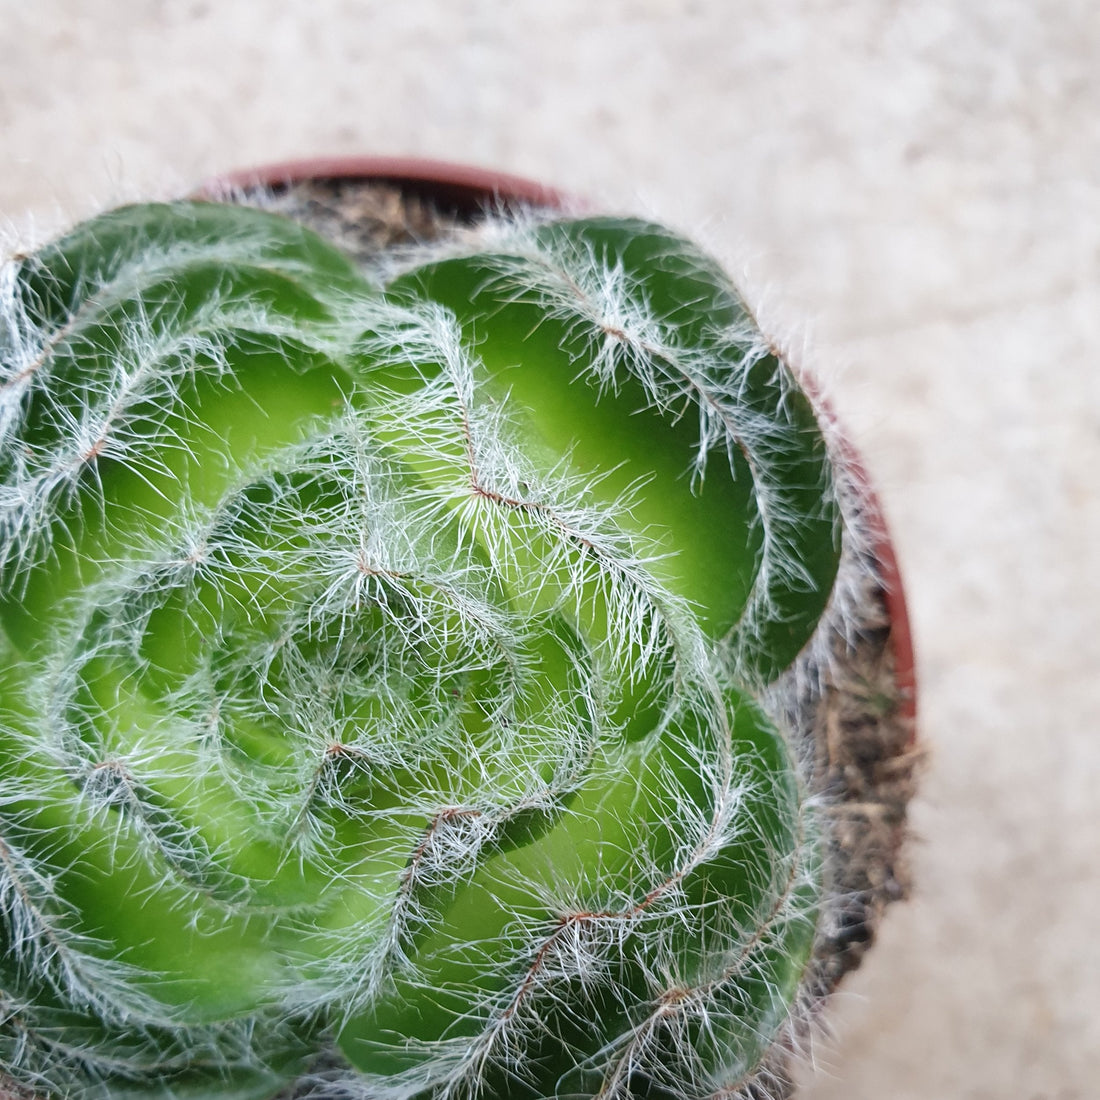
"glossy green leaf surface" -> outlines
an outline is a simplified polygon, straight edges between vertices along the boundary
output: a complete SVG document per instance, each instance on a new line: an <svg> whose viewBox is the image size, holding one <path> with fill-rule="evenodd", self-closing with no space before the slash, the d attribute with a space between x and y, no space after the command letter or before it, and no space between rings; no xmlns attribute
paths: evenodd
<svg viewBox="0 0 1100 1100"><path fill-rule="evenodd" d="M826 451L809 404L720 270L690 244L650 223L607 218L515 229L486 253L430 260L379 288L318 237L273 215L207 203L128 207L99 218L8 269L0 384L0 988L0 1069L56 1096L270 1096L327 1045L345 1055L347 1087L385 1096L708 1096L753 1072L781 1031L812 946L820 873L814 825L784 738L754 697L808 642L829 596L837 560L838 523Z"/></svg>

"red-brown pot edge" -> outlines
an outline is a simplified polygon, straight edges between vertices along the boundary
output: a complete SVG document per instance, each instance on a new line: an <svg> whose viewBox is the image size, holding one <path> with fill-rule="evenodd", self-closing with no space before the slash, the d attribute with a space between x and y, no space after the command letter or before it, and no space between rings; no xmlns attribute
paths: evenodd
<svg viewBox="0 0 1100 1100"><path fill-rule="evenodd" d="M218 198L233 190L255 187L280 187L308 179L323 180L358 179L392 183L406 190L441 200L442 204L466 213L502 207L535 206L557 209L576 208L580 203L565 192L523 177L488 169L442 161L408 157L347 156L285 161L227 173L205 182L197 190L198 197Z"/></svg>

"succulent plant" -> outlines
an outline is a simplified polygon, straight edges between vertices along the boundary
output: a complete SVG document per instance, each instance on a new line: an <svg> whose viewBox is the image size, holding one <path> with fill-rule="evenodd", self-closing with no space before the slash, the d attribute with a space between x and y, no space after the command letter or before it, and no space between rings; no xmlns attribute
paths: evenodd
<svg viewBox="0 0 1100 1100"><path fill-rule="evenodd" d="M474 250L429 255L382 282L304 228L271 213L209 202L129 206L98 217L3 269L0 354L0 1066L13 1086L53 1097L269 1098L299 1078L299 1094L345 1097L733 1097L748 1089L784 1038L808 968L824 887L816 804L768 693L816 632L833 587L842 536L830 455L810 402L720 267L689 242L651 223L607 217L511 225Z"/></svg>

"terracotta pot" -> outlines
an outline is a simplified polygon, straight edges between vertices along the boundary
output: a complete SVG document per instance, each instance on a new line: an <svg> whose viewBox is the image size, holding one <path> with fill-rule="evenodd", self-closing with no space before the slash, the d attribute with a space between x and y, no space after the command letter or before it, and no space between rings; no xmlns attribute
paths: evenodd
<svg viewBox="0 0 1100 1100"><path fill-rule="evenodd" d="M229 190L265 187L276 189L305 180L369 180L392 183L403 191L429 200L443 211L471 217L487 208L506 209L528 206L559 208L578 205L560 191L521 177L479 168L426 159L359 156L287 161L229 173L209 181L199 188L199 196L215 198Z"/></svg>
<svg viewBox="0 0 1100 1100"><path fill-rule="evenodd" d="M349 156L285 161L229 173L206 182L198 191L199 197L218 198L233 190L262 187L277 190L305 180L360 180L392 183L402 191L430 201L441 210L469 219L486 210L506 210L534 206L556 209L584 209L586 204L559 190L525 178L488 169L412 157ZM899 716L911 722L911 743L916 740L917 688L915 657L905 593L895 550L883 509L860 455L848 441L841 443L847 463L864 490L863 512L882 581L890 624L890 642L893 652Z"/></svg>

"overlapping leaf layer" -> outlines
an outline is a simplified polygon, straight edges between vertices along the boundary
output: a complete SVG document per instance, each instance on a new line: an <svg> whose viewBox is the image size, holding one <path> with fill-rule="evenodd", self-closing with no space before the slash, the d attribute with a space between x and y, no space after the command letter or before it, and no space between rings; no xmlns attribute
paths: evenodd
<svg viewBox="0 0 1100 1100"><path fill-rule="evenodd" d="M690 244L651 224L619 219L565 221L498 232L491 252L432 259L383 287L306 229L267 213L210 203L123 207L4 269L0 402L0 1065L13 1081L62 1097L267 1098L301 1073L319 1049L335 1047L350 1067L314 1087L333 1096L702 1097L731 1092L752 1074L785 1022L812 943L820 877L814 829L786 743L753 699L811 637L829 595L839 549L827 454L808 402L722 273Z"/></svg>

